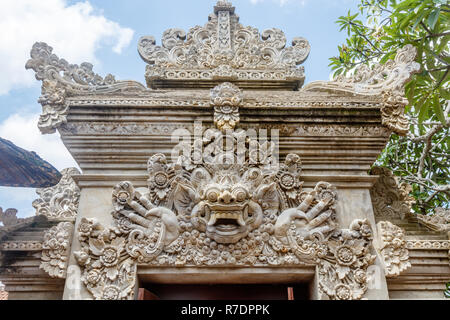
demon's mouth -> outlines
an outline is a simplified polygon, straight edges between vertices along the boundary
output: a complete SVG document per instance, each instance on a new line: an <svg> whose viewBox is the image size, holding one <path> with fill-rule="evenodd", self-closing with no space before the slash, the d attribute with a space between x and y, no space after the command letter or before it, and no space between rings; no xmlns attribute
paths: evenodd
<svg viewBox="0 0 450 320"><path fill-rule="evenodd" d="M248 205L243 208L226 208L224 211L224 208L219 208L216 206L214 206L211 211L209 217L208 226L214 226L219 229L228 230L232 230L240 227L244 227L246 224L245 219L248 215ZM237 210L231 210L233 209L239 209Z"/></svg>
<svg viewBox="0 0 450 320"><path fill-rule="evenodd" d="M192 216L194 225L201 230L206 232L206 235L218 243L228 244L235 243L244 237L261 224L263 217L262 209L259 204L247 198L245 192L236 192L232 193L227 190L221 193L221 192L211 189L206 199L200 202L193 210Z"/></svg>
<svg viewBox="0 0 450 320"><path fill-rule="evenodd" d="M248 204L222 205L216 204L214 205L206 206L209 217L207 224L206 231L208 235L220 243L230 243L235 242L236 237L240 238L248 233L249 229L246 220L248 217Z"/></svg>

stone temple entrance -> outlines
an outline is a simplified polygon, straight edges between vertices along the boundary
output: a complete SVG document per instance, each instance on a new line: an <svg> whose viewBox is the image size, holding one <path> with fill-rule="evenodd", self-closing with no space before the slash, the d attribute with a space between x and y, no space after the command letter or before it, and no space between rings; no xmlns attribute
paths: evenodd
<svg viewBox="0 0 450 320"><path fill-rule="evenodd" d="M383 172L370 175L369 170L393 133L405 134L409 128L405 113L404 85L419 68L414 47L409 45L399 49L394 60L371 70L362 68L352 77L310 83L304 86L305 74L302 64L311 52L309 42L303 38L294 38L289 46L284 32L275 28L260 32L255 28L243 26L230 1L218 1L206 24L189 30L171 29L164 32L160 46L152 36L143 36L138 42L138 52L146 63L146 86L135 81L120 81L109 75L102 77L94 73L90 63L75 65L57 57L46 43L35 43L26 67L35 71L37 80L42 80L42 95L39 100L44 108L37 127L44 133L57 132L83 172L67 169L57 187L38 191L41 198L34 203L38 213L49 218L52 226L39 230L33 221L17 221L0 236L0 250L5 256L0 277L12 297L18 297L25 283L32 290L41 290L39 279L43 278L48 290L51 276L58 280L54 293L66 299L130 300L139 298L140 287L163 299L190 298L286 298L286 290L297 299L388 299L390 294L400 298L415 290L425 297L430 284L437 294L449 276L448 253L450 242L446 239L417 236L409 239L390 221L398 208L408 207L392 176L379 180ZM26 243L16 240L23 236L24 228L32 228L37 236ZM23 262L11 259L20 250L25 251ZM35 276L29 276L30 261L35 267ZM386 277L397 277L401 272L405 276L389 281L391 292ZM14 272L19 266L22 276L19 280Z"/></svg>

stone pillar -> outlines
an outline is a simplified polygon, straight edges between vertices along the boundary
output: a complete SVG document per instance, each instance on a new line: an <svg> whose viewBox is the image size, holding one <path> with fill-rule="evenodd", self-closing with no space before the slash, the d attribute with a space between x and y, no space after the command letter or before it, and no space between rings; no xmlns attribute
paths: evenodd
<svg viewBox="0 0 450 320"><path fill-rule="evenodd" d="M336 213L341 228L346 228L356 219L368 219L373 232L373 250L372 254L377 256L373 265L369 267L368 276L368 290L364 296L364 298L370 300L389 299L387 284L384 269L384 265L380 256L375 248L377 247L378 235L369 189L340 189L338 192L338 197Z"/></svg>
<svg viewBox="0 0 450 320"><path fill-rule="evenodd" d="M106 226L109 226L113 224L111 214L112 207L111 196L112 188L101 188L93 187L91 188L81 188L81 192L77 218L75 224L75 230L72 241L71 251L69 257L66 281L63 296L63 300L88 300L93 299L92 295L87 291L81 279L81 270L74 256L74 252L80 251L80 243L78 239L78 228L82 218L94 218L99 222Z"/></svg>

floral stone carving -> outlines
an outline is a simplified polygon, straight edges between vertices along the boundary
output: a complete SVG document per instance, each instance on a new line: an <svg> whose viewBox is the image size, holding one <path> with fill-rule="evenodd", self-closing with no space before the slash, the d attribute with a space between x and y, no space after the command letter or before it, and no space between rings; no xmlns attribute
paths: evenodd
<svg viewBox="0 0 450 320"><path fill-rule="evenodd" d="M301 177L301 163L299 155L289 154L282 164L266 162L251 162L251 152L245 154L245 163L236 163L239 154L236 149L228 154L212 153L211 158L195 164L187 161L183 155L175 163L169 163L163 154L152 155L148 163L148 188L137 189L129 182L120 182L113 190L112 196L114 225L107 228L92 220L83 218L78 228L78 236L82 249L74 254L83 271L83 282L96 299L132 299L137 265L189 267L210 266L244 267L265 266L319 266L322 294L332 299L360 299L367 289L366 271L368 266L373 263L373 257L370 253L371 247L372 231L367 221L355 220L348 230L337 229L335 206L337 199L336 189L328 182L319 182L312 191L303 191ZM234 136L225 135L217 139L220 143ZM217 146L217 141L211 141L204 147Z"/></svg>
<svg viewBox="0 0 450 320"><path fill-rule="evenodd" d="M393 277L397 276L402 272L411 267L411 264L409 260L409 255L405 238L405 231L401 228L388 221L380 221L377 225L380 238L380 246L379 250L385 266L386 277Z"/></svg>
<svg viewBox="0 0 450 320"><path fill-rule="evenodd" d="M122 233L117 229L105 229L93 219L88 219L82 218L78 227L78 234L81 245L81 251L75 252L74 254L77 261L84 269L82 280L88 290L91 292L95 299L102 300L121 300L132 299L135 282L136 272L136 262L125 252L125 237L118 237Z"/></svg>
<svg viewBox="0 0 450 320"><path fill-rule="evenodd" d="M408 121L404 115L404 107L408 104L408 100L405 98L404 89L405 84L411 79L412 75L420 71L420 64L414 61L417 51L414 46L409 44L398 51L394 60L390 60L383 65L377 64L371 68L364 64L360 65L356 70L353 76L349 77L339 76L333 81L327 82L320 81L309 84L303 89L306 91L330 91L345 92L353 94L359 94L367 96L378 96L382 97L383 105L380 110L382 118L382 123L390 129L399 134L404 135L409 131L409 125Z"/></svg>
<svg viewBox="0 0 450 320"><path fill-rule="evenodd" d="M333 233L327 242L327 251L321 253L318 268L318 272L319 292L331 299L340 300L358 300L362 298L367 289L367 268L374 263L376 256L371 254L371 245L373 234L370 225L366 219L353 221L349 229L338 230Z"/></svg>
<svg viewBox="0 0 450 320"><path fill-rule="evenodd" d="M370 191L374 213L377 219L386 218L403 219L411 214L411 209L412 205L416 200L408 194L411 192L411 186L404 183L399 184L396 178L393 174L391 170L381 167L373 167L370 171L370 175L378 175L379 178Z"/></svg>
<svg viewBox="0 0 450 320"><path fill-rule="evenodd" d="M42 94L38 101L42 106L43 110L37 125L43 134L54 133L57 127L67 122L67 115L69 111L69 107L66 101L67 97L76 93L95 94L121 91L126 88L129 91L144 90L143 86L136 82L128 81L116 81L114 77L110 74L103 78L92 71L93 65L85 62L80 65L69 64L65 59L59 59L53 52L53 48L42 42L38 42L33 45L30 55L31 59L27 61L25 68L34 70L36 79L43 81L42 88Z"/></svg>
<svg viewBox="0 0 450 320"><path fill-rule="evenodd" d="M236 86L230 83L222 83L211 90L211 104L214 108L214 122L217 128L223 131L230 129L234 129L240 120L239 115L239 108L243 102L243 94L241 90Z"/></svg>
<svg viewBox="0 0 450 320"><path fill-rule="evenodd" d="M60 278L65 278L70 247L74 227L72 222L61 222L56 226L51 228L45 233L42 248L41 263L40 268L47 272L51 277Z"/></svg>
<svg viewBox="0 0 450 320"><path fill-rule="evenodd" d="M140 37L138 51L144 61L148 63L146 74L147 83L149 87L157 87L159 80L175 80L182 79L194 81L209 80L216 80L273 81L293 81L298 88L303 84L305 76L303 67L296 67L307 59L311 47L305 38L294 38L291 47L286 47L286 36L281 30L275 28L264 31L260 34L256 28L242 26L239 22L239 17L234 13L235 9L230 3L219 1L214 9L214 13L209 16L209 22L203 27L198 26L191 28L187 34L182 29L169 29L163 33L161 46L156 45L155 37L149 36Z"/></svg>
<svg viewBox="0 0 450 320"><path fill-rule="evenodd" d="M43 215L50 219L66 219L73 220L76 218L80 193L80 189L72 178L72 175L80 174L77 168L66 168L61 171L62 177L59 183L52 187L37 189L36 192L41 198L34 200L32 204L36 211L36 215Z"/></svg>

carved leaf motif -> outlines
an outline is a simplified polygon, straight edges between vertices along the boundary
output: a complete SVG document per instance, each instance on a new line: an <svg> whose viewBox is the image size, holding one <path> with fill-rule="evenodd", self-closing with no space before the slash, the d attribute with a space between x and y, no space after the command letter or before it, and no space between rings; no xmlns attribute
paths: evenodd
<svg viewBox="0 0 450 320"><path fill-rule="evenodd" d="M174 201L174 205L178 213L184 215L189 215L193 208L193 204L197 202L199 197L194 189L190 187L180 183L175 190Z"/></svg>
<svg viewBox="0 0 450 320"><path fill-rule="evenodd" d="M105 246L105 244L102 240L94 238L90 238L89 241L89 248L92 252L95 256L96 255L100 256L102 253L102 251Z"/></svg>
<svg viewBox="0 0 450 320"><path fill-rule="evenodd" d="M277 214L279 209L280 199L275 182L268 185L262 185L255 193L254 197L261 205L266 214Z"/></svg>

